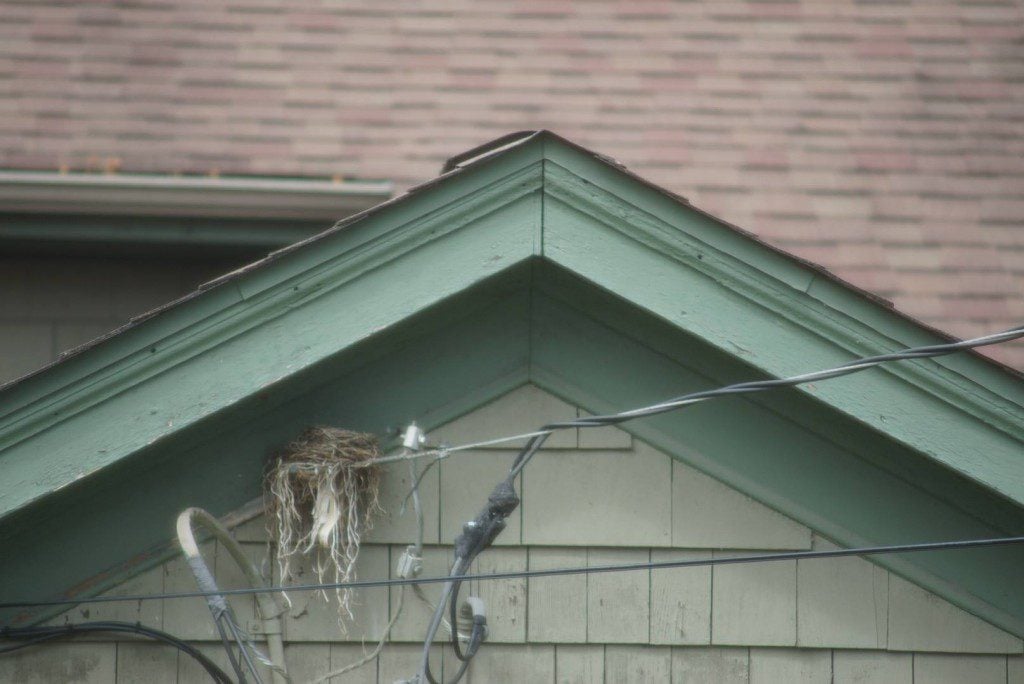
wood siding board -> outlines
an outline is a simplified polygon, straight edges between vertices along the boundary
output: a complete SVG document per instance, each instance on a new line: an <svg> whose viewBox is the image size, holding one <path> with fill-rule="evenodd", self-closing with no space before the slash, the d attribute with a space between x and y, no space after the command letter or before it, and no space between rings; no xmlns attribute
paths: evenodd
<svg viewBox="0 0 1024 684"><path fill-rule="evenodd" d="M605 645L576 645L560 644L555 646L556 669L555 684L591 684L605 681Z"/></svg>
<svg viewBox="0 0 1024 684"><path fill-rule="evenodd" d="M608 684L628 684L632 682L669 682L671 677L671 649L666 647L650 646L633 646L607 645L605 652L605 666L604 681Z"/></svg>
<svg viewBox="0 0 1024 684"><path fill-rule="evenodd" d="M723 645L793 646L796 642L796 561L779 561L774 563L723 565L713 567L712 624L712 644ZM715 551L715 557L724 557L732 554Z"/></svg>
<svg viewBox="0 0 1024 684"><path fill-rule="evenodd" d="M860 559L824 559L784 562L781 574L775 563L467 583L463 596L478 592L487 603L491 632L488 661L470 673L469 681L509 681L508 672L528 672L533 681L778 681L821 681L824 666L837 684L846 681L910 682L913 661L929 655L884 652L889 622L930 649L949 649L938 661L921 660L928 673L945 667L957 677L977 671L981 683L1002 665L1005 680L1013 683L1021 656L973 656L980 638L999 639L1004 634L916 587L894 576L896 602L913 610L902 618L888 616L889 572ZM356 661L376 639L338 633L335 608L322 604L311 611L302 594L292 595L299 618L285 618L290 668L297 648L304 654L292 672L299 679ZM616 548L502 546L486 551L473 570L489 572L729 555L737 551ZM348 677L353 681L377 682L387 682L412 675L418 667L418 652L429 611L407 591L406 608L421 622L412 628L403 619L391 636L397 643L387 645L379 665L371 664ZM361 577L388 576L405 543L390 546L368 543L363 546ZM153 657L151 679L205 681L205 673L190 663ZM384 625L394 608L396 593L378 589L380 598L356 606L356 627L372 620ZM241 581L218 542L204 543L205 556L215 561L216 578L225 588ZM127 647L150 645L125 639L117 642L118 675L124 682L134 666L146 667L146 653L132 654ZM429 546L426 575L446 574L452 548ZM767 626L768 637L748 631L731 641L738 647L687 645L709 643L713 612L716 644L737 623L742 631ZM434 674L452 673L455 663L448 649L437 649ZM756 648L773 642L779 633L797 634L799 648ZM179 558L138 577L161 585ZM199 599L195 632L211 622L204 602ZM396 662L395 649L406 658L407 670L383 679ZM228 667L218 643L211 637L202 647ZM258 558L268 550L263 542L243 542L245 550ZM845 650L867 635L879 640L860 650ZM838 548L827 539L814 534L813 549ZM293 624L311 617L327 621L322 626L308 621L297 634ZM487 473L467 480L467 486L492 479ZM425 593L433 597L440 587L424 584ZM726 524L720 533L727 539L733 533ZM634 440L634 451L651 447ZM110 641L89 642L103 650ZM111 591L123 594L130 582ZM533 653L540 664L527 662ZM195 587L189 572L187 588ZM456 487L442 499L461 491ZM184 612L172 619L188 619ZM642 467L660 467L654 461Z"/></svg>
<svg viewBox="0 0 1024 684"><path fill-rule="evenodd" d="M399 462L381 466L380 504L384 512L377 517L364 537L369 543L415 543L418 535L416 516L412 501L408 496L413 482L407 463ZM439 468L433 467L423 475L418 488L424 522L423 539L424 544L437 544L439 540L440 499L439 490ZM415 462L416 473L421 474L427 463ZM445 540L451 541L452 537Z"/></svg>
<svg viewBox="0 0 1024 684"><path fill-rule="evenodd" d="M650 571L633 571L621 573L598 573L589 575L587 582L587 639L589 643L649 643L650 633ZM588 552L588 566L642 563L649 561L650 553L648 549L604 549L590 548Z"/></svg>
<svg viewBox="0 0 1024 684"><path fill-rule="evenodd" d="M1024 657L1016 656L1011 656L1007 658L1007 669L1008 667L1007 680L1008 684L1024 684Z"/></svg>
<svg viewBox="0 0 1024 684"><path fill-rule="evenodd" d="M209 674L197 660L183 652L179 652L177 673L178 679L178 684L208 684L211 678ZM233 679L235 675L224 648L218 641L217 643L201 644L195 644L196 649L212 661ZM271 681L271 674L269 668L257 663L258 670L263 681Z"/></svg>
<svg viewBox="0 0 1024 684"><path fill-rule="evenodd" d="M934 651L968 653L1007 653L1018 654L1022 652L1022 640L1009 634L958 608L934 594L895 575L890 575L889 582L889 648L893 650L916 651Z"/></svg>
<svg viewBox="0 0 1024 684"><path fill-rule="evenodd" d="M45 646L46 657L40 657L39 649L27 648L0 658L0 681L24 684L50 684L54 682L74 682L82 684L108 684L115 681L117 664L116 643L56 643Z"/></svg>
<svg viewBox="0 0 1024 684"><path fill-rule="evenodd" d="M680 462L674 461L672 477L672 546L691 548L707 548L805 550L810 548L810 530L805 527L712 478Z"/></svg>
<svg viewBox="0 0 1024 684"><path fill-rule="evenodd" d="M430 437L444 443L461 444L488 440L498 436L513 435L535 431L546 423L572 420L576 418L576 408L532 385L525 385L475 410L470 414L434 429ZM577 443L574 429L554 432L545 443L545 449L576 449ZM526 443L524 439L500 444L490 448L505 451L518 449Z"/></svg>
<svg viewBox="0 0 1024 684"><path fill-rule="evenodd" d="M423 649L422 640L420 644L390 644L382 652L378 662L378 671L377 681L381 684L391 684L398 681L409 680L418 673ZM439 646L432 648L431 665L433 675L439 678L442 674L441 664L442 648Z"/></svg>
<svg viewBox="0 0 1024 684"><path fill-rule="evenodd" d="M860 558L847 558L801 560L797 562L798 606L798 627L797 644L802 647L870 648L887 648L888 596L883 590L887 585L886 571Z"/></svg>
<svg viewBox="0 0 1024 684"><path fill-rule="evenodd" d="M578 643L587 642L587 575L569 575L560 577L533 577L528 580L528 630L527 639L532 642ZM583 548L556 548L530 547L528 560L530 570L539 570L569 567L587 566L587 550Z"/></svg>
<svg viewBox="0 0 1024 684"><path fill-rule="evenodd" d="M752 648L750 652L750 684L832 684L832 653L828 650L766 649Z"/></svg>
<svg viewBox="0 0 1024 684"><path fill-rule="evenodd" d="M712 567L703 567L651 570L651 614L650 643L680 645L709 644L711 640L711 581ZM651 562L658 562L672 560L694 560L711 558L711 552L688 552L655 549L651 551Z"/></svg>
<svg viewBox="0 0 1024 684"><path fill-rule="evenodd" d="M287 643L285 647L285 664L288 675L294 682L309 682L328 673L332 668L331 651L335 646L331 644ZM376 669L374 666L374 675L368 684L376 684ZM343 644L340 648L353 648L358 651L359 647L351 647Z"/></svg>
<svg viewBox="0 0 1024 684"><path fill-rule="evenodd" d="M108 603L81 604L47 621L46 624L59 625L90 620L137 622L149 627L162 629L164 601L157 599L140 601L120 601ZM103 594L109 596L158 594L164 591L164 571L162 567L154 567L128 579Z"/></svg>
<svg viewBox="0 0 1024 684"><path fill-rule="evenodd" d="M348 666L361 660L376 646L372 643L356 644L335 644L330 645L327 661L332 672ZM373 660L348 673L341 677L331 680L348 684L375 684L378 680L378 660ZM303 678L292 675L293 681L298 682L311 682L313 677ZM317 662L322 663L322 656L317 654Z"/></svg>
<svg viewBox="0 0 1024 684"><path fill-rule="evenodd" d="M886 653L882 652L835 650L833 656L834 684L913 684L913 655L908 653Z"/></svg>
<svg viewBox="0 0 1024 684"><path fill-rule="evenodd" d="M671 680L672 684L704 684L708 682L719 684L749 684L749 648L740 648L710 647L712 648L676 647L672 649L672 671Z"/></svg>
<svg viewBox="0 0 1024 684"><path fill-rule="evenodd" d="M284 632L288 641L322 642L339 641L374 642L380 639L390 618L389 587L353 589L351 602L353 618L344 617L342 624L335 592L328 589L326 599L323 592L293 592L291 596L292 604L284 614ZM356 566L356 577L369 579L389 577L389 550L386 545L362 545ZM292 565L292 583L301 584L318 582L312 559L307 557ZM334 581L333 575L329 571L324 581Z"/></svg>
<svg viewBox="0 0 1024 684"><path fill-rule="evenodd" d="M934 654L914 654L914 684L962 684L966 682L973 684L1004 684L1007 680L1007 661L1005 657Z"/></svg>
<svg viewBox="0 0 1024 684"><path fill-rule="evenodd" d="M555 647L551 645L531 645L519 646L496 644L482 647L469 666L468 675L468 684L485 684L491 682L535 682L539 684L555 682ZM455 674L446 670L446 675Z"/></svg>
<svg viewBox="0 0 1024 684"><path fill-rule="evenodd" d="M608 546L668 546L671 542L670 498L671 494L671 464L668 457L638 444L633 451L572 451L539 453L524 472L523 541L529 544L570 544Z"/></svg>
<svg viewBox="0 0 1024 684"><path fill-rule="evenodd" d="M116 680L118 684L133 684L141 682L148 684L177 684L177 663L178 651L169 645L148 643L134 643L126 641L117 642Z"/></svg>

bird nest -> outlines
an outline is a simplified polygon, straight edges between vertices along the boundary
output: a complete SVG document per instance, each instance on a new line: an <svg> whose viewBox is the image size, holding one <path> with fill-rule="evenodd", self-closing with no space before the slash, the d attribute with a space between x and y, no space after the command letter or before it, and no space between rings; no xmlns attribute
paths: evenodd
<svg viewBox="0 0 1024 684"><path fill-rule="evenodd" d="M266 479L271 537L277 544L277 560L282 581L287 583L300 559L310 557L319 582L348 582L356 579L356 565L362 534L371 527L373 515L382 511L379 500L380 468L374 462L381 455L375 435L325 427L310 427L274 459ZM336 593L339 603L339 622L344 630L344 617L352 618L350 589L337 589Z"/></svg>

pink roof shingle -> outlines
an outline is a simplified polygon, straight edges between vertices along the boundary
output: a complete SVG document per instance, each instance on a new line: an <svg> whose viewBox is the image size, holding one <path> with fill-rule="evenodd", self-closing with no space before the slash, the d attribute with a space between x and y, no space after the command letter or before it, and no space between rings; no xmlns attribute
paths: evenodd
<svg viewBox="0 0 1024 684"><path fill-rule="evenodd" d="M1024 0L636 1L358 0L330 3L267 0L149 1L86 4L9 0L0 16L0 166L9 167L391 178L401 187L433 177L446 156L512 130L547 127L610 156L709 211L894 302L899 309L954 334L967 336L1015 325L1024 314ZM1024 364L1024 345L993 347L990 355L1019 368Z"/></svg>

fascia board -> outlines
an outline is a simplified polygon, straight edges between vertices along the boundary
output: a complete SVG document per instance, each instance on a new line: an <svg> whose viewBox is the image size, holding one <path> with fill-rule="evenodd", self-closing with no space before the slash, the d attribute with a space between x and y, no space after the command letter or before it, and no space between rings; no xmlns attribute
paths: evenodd
<svg viewBox="0 0 1024 684"><path fill-rule="evenodd" d="M5 553L0 555L0 602L32 597L78 597L99 594L167 555L169 524L185 505L200 506L218 516L230 512L260 493L265 457L311 424L339 425L380 435L387 449L387 438L412 419L429 431L527 382L529 353L529 266L510 269L379 336L347 349L306 372L291 376L286 383L262 393L171 439L160 440L127 461L9 516L0 527ZM0 611L0 621L35 621L62 611ZM119 534L90 535L115 528Z"/></svg>
<svg viewBox="0 0 1024 684"><path fill-rule="evenodd" d="M544 257L712 345L743 360L773 378L834 366L855 358L916 345L941 343L945 340L882 306L838 285L829 287L819 273L640 183L600 160L550 139L546 141ZM977 357L962 354L939 359L897 363L846 378L803 387L804 391L1019 504L1024 504L1024 382Z"/></svg>
<svg viewBox="0 0 1024 684"><path fill-rule="evenodd" d="M958 488L933 486L938 465L842 418L830 407L800 395L763 394L723 399L662 416L626 423L620 427L676 458L847 547L934 540L997 537L1013 533L1024 519L1024 511L960 479ZM596 414L620 412L671 393L716 386L740 372L734 355L712 352L712 348L608 295L603 295L550 268L534 286L530 381L566 401ZM964 608L1016 634L1024 634L1024 600L1015 593L1024 549L1018 545L978 551L879 557L871 559L944 596ZM853 432L837 434L830 426L838 424ZM903 468L891 467L898 458ZM965 499L977 497L969 507ZM864 452L877 449L885 454Z"/></svg>
<svg viewBox="0 0 1024 684"><path fill-rule="evenodd" d="M179 303L88 350L8 388L1 396L7 410L0 418L0 517L156 442L168 438L219 411L534 255L539 228L541 169L538 145L527 146L453 174L427 192L390 203L385 209L312 240L283 250L254 268L215 281L207 291Z"/></svg>

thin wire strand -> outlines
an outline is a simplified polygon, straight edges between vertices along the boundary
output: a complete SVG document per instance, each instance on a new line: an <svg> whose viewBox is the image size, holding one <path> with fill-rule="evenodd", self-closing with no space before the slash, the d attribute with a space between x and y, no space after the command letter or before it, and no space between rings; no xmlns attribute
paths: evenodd
<svg viewBox="0 0 1024 684"><path fill-rule="evenodd" d="M347 588L355 589L418 584L433 584L451 581L477 580L482 581L539 577L696 567L791 560L860 556L966 549L1011 545L1024 543L1024 536L1006 537L862 547L843 549L762 554L706 559L679 560L584 567L577 567L409 578L394 578L345 582L231 589L222 589L215 592L196 591L184 592L90 597L31 601L0 602L0 609L39 607L111 602L193 598L214 595L241 595L268 592L292 592Z"/></svg>
<svg viewBox="0 0 1024 684"><path fill-rule="evenodd" d="M399 587L396 610L384 630L382 637L378 642L373 650L358 660L332 671L313 680L310 684L321 684L364 666L379 657L390 636L391 631L401 615L404 599L405 585Z"/></svg>
<svg viewBox="0 0 1024 684"><path fill-rule="evenodd" d="M840 377L871 368L887 362L938 357L969 349L1010 341L1024 337L1024 325L1000 332L950 343L917 347L856 359L832 368L782 378L738 383L714 389L694 392L650 405L613 414L583 417L572 420L548 424L535 431L453 446L442 446L383 457L365 462L367 466L412 459L432 458L437 461L447 458L454 453L523 440L530 440L516 461L513 472L518 473L552 432L564 429L597 427L617 424L628 420L656 415L718 397L753 393Z"/></svg>

